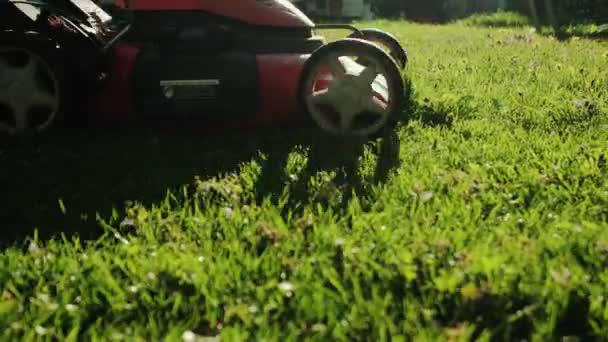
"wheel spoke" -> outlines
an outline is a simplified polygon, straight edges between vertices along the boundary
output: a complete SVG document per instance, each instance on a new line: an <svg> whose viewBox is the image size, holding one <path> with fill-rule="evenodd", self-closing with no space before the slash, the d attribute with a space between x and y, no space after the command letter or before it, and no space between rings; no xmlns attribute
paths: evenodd
<svg viewBox="0 0 608 342"><path fill-rule="evenodd" d="M366 111L370 113L382 116L386 114L386 108L382 105L381 101L374 96L368 96L370 97L366 97L366 99L363 104Z"/></svg>
<svg viewBox="0 0 608 342"><path fill-rule="evenodd" d="M374 63L368 59L367 59L364 57L357 57L354 61L363 67L366 67L371 64Z"/></svg>
<svg viewBox="0 0 608 342"><path fill-rule="evenodd" d="M341 78L345 75L346 71L346 70L343 64L340 60L340 56L333 54L335 55L330 55L328 59L328 63L330 70L335 78Z"/></svg>
<svg viewBox="0 0 608 342"><path fill-rule="evenodd" d="M358 78L359 81L363 84L367 86L372 84L379 74L379 72L376 66L372 63L363 70L360 74Z"/></svg>
<svg viewBox="0 0 608 342"><path fill-rule="evenodd" d="M8 64L7 65L6 61L1 58L0 59L0 88L9 86L15 79L15 69Z"/></svg>
<svg viewBox="0 0 608 342"><path fill-rule="evenodd" d="M38 63L34 57L32 56L28 56L28 59L26 65L22 68L18 69L19 76L22 81L29 80L29 81L33 81L37 78L35 78L36 72L38 69Z"/></svg>
<svg viewBox="0 0 608 342"><path fill-rule="evenodd" d="M349 116L342 116L341 119L340 123L340 127L343 132L348 132L351 128L352 127L355 116L353 115Z"/></svg>
<svg viewBox="0 0 608 342"><path fill-rule="evenodd" d="M10 113L17 123L17 119L15 115L15 109L13 104L13 100L11 94L3 93L0 92L0 103L8 109L10 110ZM6 122L0 121L0 131L8 133L9 135L13 135L16 131L16 127Z"/></svg>
<svg viewBox="0 0 608 342"><path fill-rule="evenodd" d="M329 88L319 93L309 95L308 99L308 103L311 105L315 106L324 104L327 105L333 104L334 98L333 94L330 89L332 88Z"/></svg>
<svg viewBox="0 0 608 342"><path fill-rule="evenodd" d="M52 110L55 110L58 104L58 100L56 97L51 94L44 92L37 92L32 94L31 99L31 105L33 106L37 106L37 105L46 107Z"/></svg>
<svg viewBox="0 0 608 342"><path fill-rule="evenodd" d="M344 133L350 130L357 115L361 114L361 107L352 103L346 103L336 109L340 117L340 128Z"/></svg>
<svg viewBox="0 0 608 342"><path fill-rule="evenodd" d="M16 130L19 134L24 132L28 127L28 111L29 107L25 104L21 104L13 103L12 108L16 124Z"/></svg>

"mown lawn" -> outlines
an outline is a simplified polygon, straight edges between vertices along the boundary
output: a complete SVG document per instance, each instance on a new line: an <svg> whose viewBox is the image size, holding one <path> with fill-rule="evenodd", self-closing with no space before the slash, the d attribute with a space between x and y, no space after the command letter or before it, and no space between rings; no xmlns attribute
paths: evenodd
<svg viewBox="0 0 608 342"><path fill-rule="evenodd" d="M579 39L560 41L532 33L528 27L496 29L458 25L433 26L381 21L359 25L379 27L396 34L412 55L405 77L412 81L413 100L406 113L412 118L377 141L366 143L329 139L308 128L270 129L202 136L171 130L122 128L74 132L30 146L3 146L0 150L2 198L0 217L5 235L0 260L0 340L123 340L128 341L311 340L553 340L568 336L597 340L608 335L608 42ZM66 232L51 240L50 233Z"/></svg>

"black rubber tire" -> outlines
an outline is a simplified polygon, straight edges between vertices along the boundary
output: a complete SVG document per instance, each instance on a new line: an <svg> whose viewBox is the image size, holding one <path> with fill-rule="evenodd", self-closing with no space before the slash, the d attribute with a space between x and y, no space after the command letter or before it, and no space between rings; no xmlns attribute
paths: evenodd
<svg viewBox="0 0 608 342"><path fill-rule="evenodd" d="M402 70L405 69L409 61L408 54L399 41L395 36L387 32L378 29L370 28L366 28L352 33L348 38L354 38L361 39L382 45L390 51L389 54L395 61Z"/></svg>
<svg viewBox="0 0 608 342"><path fill-rule="evenodd" d="M374 55L378 60L382 62L382 66L387 72L386 76L392 99L390 112L387 122L374 133L369 134L368 136L373 136L387 127L394 127L400 120L405 99L405 87L401 72L393 59L383 50L376 45L364 40L352 38L348 38L331 42L314 51L305 63L303 67L298 86L298 103L307 117L307 120L313 121L312 116L307 108L306 97L306 90L309 79L312 73L317 69L319 65L328 55L333 54L339 51L350 51L357 50L365 54Z"/></svg>
<svg viewBox="0 0 608 342"><path fill-rule="evenodd" d="M19 136L16 138L33 137L39 135L43 135L57 126L64 121L66 114L70 109L68 84L65 61L62 51L58 48L56 43L42 34L34 32L29 32L22 34L2 37L2 43L0 48L8 48L23 49L40 58L45 62L53 73L58 82L59 102L59 109L54 119L45 131L29 130L25 132L23 136Z"/></svg>

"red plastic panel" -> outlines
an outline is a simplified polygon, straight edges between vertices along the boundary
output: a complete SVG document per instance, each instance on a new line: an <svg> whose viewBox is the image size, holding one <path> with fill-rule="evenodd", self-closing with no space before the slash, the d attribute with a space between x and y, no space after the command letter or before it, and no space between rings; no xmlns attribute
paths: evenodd
<svg viewBox="0 0 608 342"><path fill-rule="evenodd" d="M260 112L256 116L261 122L285 119L299 111L297 97L298 85L303 65L308 56L302 55L287 54L285 55L258 55L259 80L260 106Z"/></svg>
<svg viewBox="0 0 608 342"><path fill-rule="evenodd" d="M101 119L117 119L127 117L133 115L134 110L133 106L132 79L134 65L137 57L140 51L137 47L125 44L118 44L112 48L112 62L109 78L97 98L97 102L94 104L96 112L103 116Z"/></svg>
<svg viewBox="0 0 608 342"><path fill-rule="evenodd" d="M297 99L298 85L302 69L308 55L286 54L269 55L257 55L259 76L258 93L261 98L257 112L246 113L236 122L232 122L227 126L238 127L251 127L291 121L301 110ZM136 46L125 44L118 44L113 49L113 60L110 76L94 104L95 110L102 120L119 120L134 116L132 84L133 68L140 49ZM208 122L214 127L214 122Z"/></svg>
<svg viewBox="0 0 608 342"><path fill-rule="evenodd" d="M250 24L265 26L296 27L311 27L315 24L288 0L117 0L116 3L119 7L126 8L136 11L160 11L181 10L204 11L221 16L228 17L243 21Z"/></svg>

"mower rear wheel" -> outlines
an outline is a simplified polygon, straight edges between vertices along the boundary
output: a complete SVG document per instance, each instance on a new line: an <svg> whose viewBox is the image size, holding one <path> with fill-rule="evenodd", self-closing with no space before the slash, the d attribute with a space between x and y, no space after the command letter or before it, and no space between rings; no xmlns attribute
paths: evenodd
<svg viewBox="0 0 608 342"><path fill-rule="evenodd" d="M16 137L20 137L30 134L36 134L44 132L56 123L60 116L62 104L62 76L57 64L48 59L43 52L34 45L29 45L23 42L18 46L0 46L0 132Z"/></svg>
<svg viewBox="0 0 608 342"><path fill-rule="evenodd" d="M357 38L372 42L386 49L391 57L394 59L401 69L405 69L409 61L407 52L396 37L389 33L378 29L370 28L366 28L353 33L348 38Z"/></svg>
<svg viewBox="0 0 608 342"><path fill-rule="evenodd" d="M366 137L375 135L387 125L398 122L404 97L404 84L399 68L387 53L373 44L359 39L344 39L326 44L314 52L304 65L298 91L300 102L305 111L322 130L334 135ZM356 62L362 59L366 61L366 66Z"/></svg>

